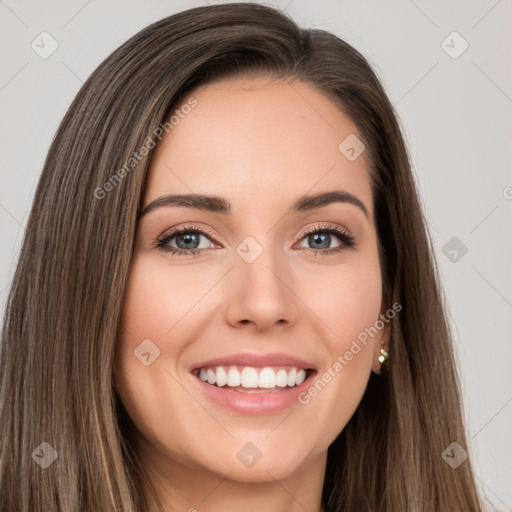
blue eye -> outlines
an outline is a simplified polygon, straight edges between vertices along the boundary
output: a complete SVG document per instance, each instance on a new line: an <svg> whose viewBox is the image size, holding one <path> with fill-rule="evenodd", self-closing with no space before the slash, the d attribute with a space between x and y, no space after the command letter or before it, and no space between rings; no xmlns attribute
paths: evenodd
<svg viewBox="0 0 512 512"><path fill-rule="evenodd" d="M315 256L319 253L323 255L327 255L339 252L355 245L355 239L346 231L340 228L329 226L317 226L311 231L309 231L303 236L309 244L315 245L315 247L306 247L305 249L309 251L314 251ZM330 244L332 240L332 234L341 241L341 245L330 249Z"/></svg>
<svg viewBox="0 0 512 512"><path fill-rule="evenodd" d="M168 234L165 235L157 241L156 247L165 252L180 256L185 255L199 256L204 248L200 249L198 247L201 237L203 236L207 238L211 236L210 234L198 228L192 226L177 229ZM177 247L169 245L175 238Z"/></svg>
<svg viewBox="0 0 512 512"><path fill-rule="evenodd" d="M158 239L155 244L158 249L170 254L180 256L200 256L208 247L199 248L201 237L209 239L213 238L212 234L195 226L186 226L174 230ZM315 226L314 228L304 233L299 241L306 240L306 242L315 246L313 247L305 247L306 252L312 251L315 256L318 254L325 255L336 253L351 247L355 245L355 238L342 228L330 226ZM341 243L338 247L330 248L333 234ZM176 246L170 245L173 240Z"/></svg>

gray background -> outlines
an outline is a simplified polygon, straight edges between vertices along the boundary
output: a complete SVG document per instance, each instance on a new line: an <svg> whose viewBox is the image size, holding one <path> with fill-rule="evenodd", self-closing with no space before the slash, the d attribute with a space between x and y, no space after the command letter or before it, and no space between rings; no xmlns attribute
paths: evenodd
<svg viewBox="0 0 512 512"><path fill-rule="evenodd" d="M478 483L498 511L512 511L512 440L510 434L512 414L512 390L510 372L512 361L512 241L510 225L512 214L512 122L511 31L512 0L454 1L450 2L418 0L375 1L275 0L268 3L286 10L300 25L331 30L361 51L374 66L399 114L428 217L454 329L461 372L471 454L474 459ZM0 0L0 103L1 115L0 220L1 236L0 265L0 306L3 310L33 196L49 144L64 113L85 79L109 53L147 24L187 8L219 2L191 1ZM42 45L39 35L45 30L59 43L56 51L45 60L32 49L31 43ZM50 39L45 39L44 48L50 49ZM460 56L465 40L469 46Z"/></svg>

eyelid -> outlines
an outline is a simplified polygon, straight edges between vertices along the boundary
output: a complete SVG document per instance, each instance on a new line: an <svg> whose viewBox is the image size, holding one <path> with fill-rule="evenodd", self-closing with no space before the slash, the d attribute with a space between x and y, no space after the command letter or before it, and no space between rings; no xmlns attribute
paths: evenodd
<svg viewBox="0 0 512 512"><path fill-rule="evenodd" d="M332 249L322 249L300 248L307 252L320 253L327 255L346 249L354 248L356 244L355 238L347 228L338 224L326 224L326 221L322 222L318 221L316 223L306 227L294 241L294 246L310 234L323 231L336 236L341 243L339 247ZM205 236L210 239L213 244L218 244L217 240L217 236L211 229L199 224L190 224L179 225L163 232L153 243L155 247L166 252L172 252L176 254L201 255L207 249L191 249L189 250L176 248L164 249L165 245L176 236L185 232L193 232L197 234Z"/></svg>
<svg viewBox="0 0 512 512"><path fill-rule="evenodd" d="M173 235L185 230L202 231L215 241L218 237L214 231L206 227L199 224L187 224L183 225L179 225L164 231L156 237L158 241L168 236ZM332 229L340 231L348 236L353 236L350 231L346 227L336 224L330 224L318 222L307 227L293 240L300 241L304 236L321 229Z"/></svg>
<svg viewBox="0 0 512 512"><path fill-rule="evenodd" d="M206 227L199 224L187 224L183 225L179 225L172 228L166 230L161 234L157 236L157 242L172 235L176 235L182 231L193 231L200 232L200 234L208 235L214 242L218 238L217 234L212 230Z"/></svg>
<svg viewBox="0 0 512 512"><path fill-rule="evenodd" d="M348 236L353 236L351 232L345 227L341 225L334 223L330 224L319 222L309 226L302 231L300 237L299 235L299 240L309 233L319 231L317 230L323 229L339 231L344 234Z"/></svg>
<svg viewBox="0 0 512 512"><path fill-rule="evenodd" d="M302 248L307 252L315 254L321 253L325 256L347 250L353 249L357 247L356 237L350 232L350 230L343 226L335 223L331 224L327 224L324 222L319 222L306 228L297 239L296 243L300 243L304 239L310 234L320 232L328 233L335 236L341 243L341 245L335 248L318 249L308 248Z"/></svg>

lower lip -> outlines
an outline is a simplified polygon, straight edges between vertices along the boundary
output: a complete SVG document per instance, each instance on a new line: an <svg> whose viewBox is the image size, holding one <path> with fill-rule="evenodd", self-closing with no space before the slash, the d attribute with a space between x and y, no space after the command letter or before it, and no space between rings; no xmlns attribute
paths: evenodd
<svg viewBox="0 0 512 512"><path fill-rule="evenodd" d="M200 388L209 399L229 410L239 413L251 415L278 413L298 403L298 395L303 392L310 386L310 381L317 372L311 372L304 382L297 386L279 391L275 391L252 393L246 393L237 391L224 387L217 387L201 380L193 374L193 377L197 382Z"/></svg>

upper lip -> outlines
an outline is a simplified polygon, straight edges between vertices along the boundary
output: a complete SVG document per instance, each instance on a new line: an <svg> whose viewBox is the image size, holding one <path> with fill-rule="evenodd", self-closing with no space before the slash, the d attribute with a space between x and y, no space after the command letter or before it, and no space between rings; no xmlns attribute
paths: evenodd
<svg viewBox="0 0 512 512"><path fill-rule="evenodd" d="M207 360L192 366L191 371L206 367L237 365L255 367L286 366L293 366L305 369L316 369L312 363L300 358L284 353L276 353L260 354L248 352L229 355Z"/></svg>

